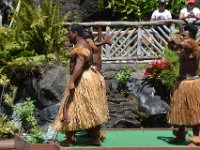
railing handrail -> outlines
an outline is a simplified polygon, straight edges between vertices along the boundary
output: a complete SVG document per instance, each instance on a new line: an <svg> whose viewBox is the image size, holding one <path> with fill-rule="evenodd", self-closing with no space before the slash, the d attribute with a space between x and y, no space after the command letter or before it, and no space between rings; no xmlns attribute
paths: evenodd
<svg viewBox="0 0 200 150"><path fill-rule="evenodd" d="M185 24L185 21L177 19L168 19L170 20L165 20L149 21L140 22L136 21L135 22L133 21L102 21L86 22L76 22L79 24L83 26L139 26L144 25L146 26L159 25L173 23L177 25L180 25ZM63 22L63 26L66 27L70 25L76 23L74 22ZM199 24L200 22L200 21L198 21L194 24Z"/></svg>
<svg viewBox="0 0 200 150"><path fill-rule="evenodd" d="M113 45L107 45L101 46L102 54L102 60L107 63L114 62L129 62L140 61L159 58L159 55L164 53L164 47L167 43L168 39L169 39L171 34L179 33L179 31L186 23L185 21L176 19L169 19L171 20L148 21L141 22L125 21L106 21L84 22L78 22L76 23L81 25L85 28L87 28L91 30L95 36L95 41L100 41L103 39L102 36L107 35L112 35ZM64 22L62 26L67 27L75 23L75 22ZM200 21L198 21L193 24L195 25L199 25ZM200 37L196 40L200 42Z"/></svg>

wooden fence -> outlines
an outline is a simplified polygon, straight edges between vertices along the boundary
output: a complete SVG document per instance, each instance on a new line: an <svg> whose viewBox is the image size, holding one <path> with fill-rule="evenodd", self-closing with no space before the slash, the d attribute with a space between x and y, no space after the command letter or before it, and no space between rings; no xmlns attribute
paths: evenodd
<svg viewBox="0 0 200 150"><path fill-rule="evenodd" d="M95 41L101 41L102 37L106 35L112 36L112 40L113 44L111 45L105 45L101 47L102 53L102 59L104 63L113 63L111 62L120 63L131 63L137 61L141 61L154 59L158 59L164 52L165 47L170 36L170 35L178 33L181 28L185 25L185 22L181 20L166 20L164 21L137 22L118 21L112 22L86 22L78 23L86 28L90 29L94 33L95 37ZM197 41L200 42L200 32L198 32L197 37ZM64 28L73 23L65 22ZM199 23L193 24L198 27Z"/></svg>

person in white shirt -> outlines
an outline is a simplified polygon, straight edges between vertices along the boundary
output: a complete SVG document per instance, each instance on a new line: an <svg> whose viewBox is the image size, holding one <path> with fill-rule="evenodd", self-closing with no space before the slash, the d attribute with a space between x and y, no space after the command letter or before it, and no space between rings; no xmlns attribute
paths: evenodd
<svg viewBox="0 0 200 150"><path fill-rule="evenodd" d="M165 20L172 19L172 16L170 12L166 9L165 10L166 4L165 0L160 0L159 3L158 9L154 11L151 17L151 21L160 20Z"/></svg>
<svg viewBox="0 0 200 150"><path fill-rule="evenodd" d="M172 19L172 16L170 12L166 9L165 10L166 5L166 1L164 0L159 0L159 2L158 9L153 12L151 18L150 22L151 21L163 20L167 20ZM152 28L154 29L158 32L156 33L157 32L153 33L155 38L157 38L155 39L161 43L160 39L161 38L156 35L158 34L163 37L163 40L164 38L167 42L167 37L165 36L170 34L169 33L163 26L164 25L156 25ZM165 34L162 33L164 32ZM167 26L169 26L168 24ZM160 31L161 30L163 31Z"/></svg>
<svg viewBox="0 0 200 150"><path fill-rule="evenodd" d="M195 5L196 1L194 0L188 0L187 3L188 3L186 8L183 8L180 12L179 19L181 19L187 21L189 23L193 23L193 22L198 20L199 18L200 20L200 12L199 8L195 7Z"/></svg>

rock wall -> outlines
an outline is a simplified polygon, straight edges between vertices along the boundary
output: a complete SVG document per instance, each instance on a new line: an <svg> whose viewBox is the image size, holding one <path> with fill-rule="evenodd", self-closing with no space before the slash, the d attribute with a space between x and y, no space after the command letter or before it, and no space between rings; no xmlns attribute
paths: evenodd
<svg viewBox="0 0 200 150"><path fill-rule="evenodd" d="M71 14L70 18L68 18L70 22L71 21L90 21L91 19L94 20L100 20L101 16L99 13L98 8L98 0L61 0L61 13L64 14L70 12Z"/></svg>
<svg viewBox="0 0 200 150"><path fill-rule="evenodd" d="M152 97L152 87L148 88L146 86L145 90L141 90L141 87L145 87L141 84L141 80L143 80L143 73L139 70L133 74L132 78L130 81L129 86L130 90L129 94L125 95L122 94L119 87L120 83L116 78L116 73L128 64L119 64L115 65L111 64L103 64L103 73L106 80L108 101L109 106L110 118L108 122L102 125L103 128L132 128L144 126L147 127L161 127L167 125L165 118L165 116L168 106L165 102L161 101L161 97ZM47 126L52 123L58 111L60 104L61 98L66 86L66 81L68 77L68 71L65 66L59 65L53 65L45 68L42 74L38 76L28 76L22 79L20 78L14 81L18 87L18 91L17 96L15 103L19 105L25 101L26 97L31 97L32 100L35 100L35 107L36 105L35 115L41 128L47 129ZM156 110L155 112L161 111L162 113L151 114L152 110ZM152 109L146 109L152 106L153 105ZM138 91L144 91L139 93ZM145 116L141 115L145 113ZM141 106L141 101L143 102ZM141 112L141 107L143 109Z"/></svg>

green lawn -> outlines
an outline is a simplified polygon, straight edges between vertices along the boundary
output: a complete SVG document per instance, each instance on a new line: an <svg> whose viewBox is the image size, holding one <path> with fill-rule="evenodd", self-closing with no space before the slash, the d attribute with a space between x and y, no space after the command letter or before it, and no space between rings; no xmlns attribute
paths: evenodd
<svg viewBox="0 0 200 150"><path fill-rule="evenodd" d="M101 147L164 147L185 146L190 143L186 141L185 143L177 145L173 144L170 144L168 141L174 138L174 137L171 130L144 130L140 129L142 130L103 130L103 131L106 135L106 137L101 145ZM78 139L76 145L72 147L80 147L84 146L85 142L89 140L88 138L83 138L79 136L85 133L83 132L78 132L77 135ZM66 139L65 135L62 133L58 133L57 139L59 142L64 140L65 139ZM191 131L188 132L191 134Z"/></svg>

